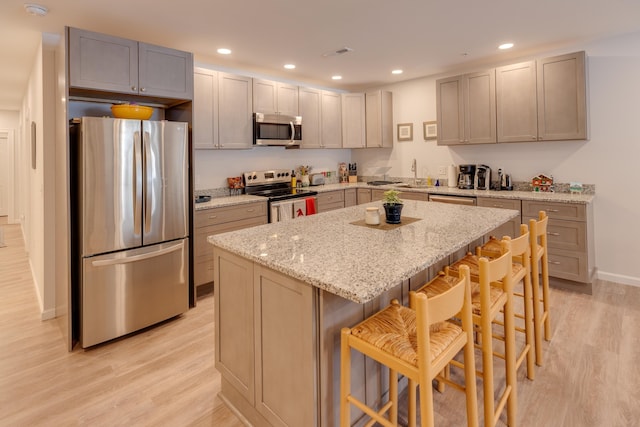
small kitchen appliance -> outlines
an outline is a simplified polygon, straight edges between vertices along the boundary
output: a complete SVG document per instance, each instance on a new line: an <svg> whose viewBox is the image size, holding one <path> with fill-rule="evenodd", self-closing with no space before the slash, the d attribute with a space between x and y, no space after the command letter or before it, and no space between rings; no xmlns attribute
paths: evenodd
<svg viewBox="0 0 640 427"><path fill-rule="evenodd" d="M491 183L491 168L486 165L480 164L476 166L475 187L478 190L489 190Z"/></svg>
<svg viewBox="0 0 640 427"><path fill-rule="evenodd" d="M474 184L476 168L476 165L472 164L463 164L459 166L458 183L458 189L474 189Z"/></svg>
<svg viewBox="0 0 640 427"><path fill-rule="evenodd" d="M245 185L245 194L268 197L268 212L269 222L277 222L315 213L317 206L316 196L317 192L312 190L297 188L291 186L291 172L287 169L276 169L272 170L246 172L243 174ZM302 211L303 215L299 215Z"/></svg>
<svg viewBox="0 0 640 427"><path fill-rule="evenodd" d="M298 148L302 141L302 116L290 116L279 114L270 114L254 113L253 117L254 145L271 146L281 146Z"/></svg>
<svg viewBox="0 0 640 427"><path fill-rule="evenodd" d="M496 188L496 190L506 190L510 191L513 190L513 186L512 181L510 174L504 173L502 169L500 169L502 168L498 169L498 182Z"/></svg>

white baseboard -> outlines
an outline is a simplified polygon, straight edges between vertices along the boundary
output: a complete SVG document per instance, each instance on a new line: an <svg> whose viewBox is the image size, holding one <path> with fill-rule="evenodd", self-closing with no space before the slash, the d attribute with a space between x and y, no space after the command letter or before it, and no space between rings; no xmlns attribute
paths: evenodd
<svg viewBox="0 0 640 427"><path fill-rule="evenodd" d="M633 286L640 287L640 277L627 276L613 273L604 272L598 269L597 275L598 279L628 285Z"/></svg>

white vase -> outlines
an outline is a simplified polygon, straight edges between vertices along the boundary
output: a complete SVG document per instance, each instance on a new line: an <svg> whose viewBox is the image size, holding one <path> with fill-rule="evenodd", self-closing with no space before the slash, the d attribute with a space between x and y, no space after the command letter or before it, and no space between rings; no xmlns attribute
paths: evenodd
<svg viewBox="0 0 640 427"><path fill-rule="evenodd" d="M310 184L309 175L302 175L301 180L301 185L304 187L308 187Z"/></svg>

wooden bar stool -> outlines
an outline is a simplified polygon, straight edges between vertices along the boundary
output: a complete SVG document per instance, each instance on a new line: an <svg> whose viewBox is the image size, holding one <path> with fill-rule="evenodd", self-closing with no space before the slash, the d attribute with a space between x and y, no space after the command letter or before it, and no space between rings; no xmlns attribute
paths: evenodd
<svg viewBox="0 0 640 427"><path fill-rule="evenodd" d="M550 315L550 306L548 260L547 235L548 218L545 211L539 211L539 220L529 219L531 254L532 288L533 292L533 307L535 327L535 345L536 361L537 365L542 366L543 361L542 344L542 332L544 324L544 339L549 342L551 338ZM540 283L542 283L542 298L540 295ZM540 312L540 304L542 304L542 312Z"/></svg>
<svg viewBox="0 0 640 427"><path fill-rule="evenodd" d="M470 282L468 269L463 269L458 281L445 292L432 299L423 294L412 296L416 310L400 305L396 299L387 307L352 328L342 328L341 336L341 427L348 427L350 423L350 404L356 406L371 418L368 427L376 422L388 427L397 425L398 403L398 372L408 378L410 395L409 402L410 426L415 424L416 403L414 386L420 385L421 426L434 426L432 379L464 348L467 419L469 426L478 426L477 400L474 373L473 334ZM373 409L351 395L350 384L351 373L350 368L351 348L389 367L389 401L378 410ZM462 326L448 320L454 316L462 320Z"/></svg>
<svg viewBox="0 0 640 427"><path fill-rule="evenodd" d="M522 292L514 291L513 295L523 299L523 311L517 311L514 303L514 318L522 320L523 326L515 325L515 331L524 334L525 343L518 353L516 364L516 371L521 366L526 356L527 366L527 378L531 380L535 379L535 356L534 352L535 342L535 324L533 312L533 293L531 277L530 242L530 235L527 225L521 224L519 237L512 239L507 235L502 238L510 240L513 259L512 274L512 279L514 287L522 281ZM489 241L476 249L476 259L481 256L496 258L501 255L502 248L500 240L491 237ZM471 276L474 281L474 271L471 267ZM450 267L455 272L457 263ZM504 323L496 320L499 325Z"/></svg>
<svg viewBox="0 0 640 427"><path fill-rule="evenodd" d="M496 426L503 409L507 407L507 425L516 427L517 417L517 400L516 387L517 383L516 368L515 331L513 307L512 256L510 249L510 240L501 240L503 255L493 260L483 257L477 258L478 268L478 283L472 283L472 318L477 330L488 337L492 336L492 323L502 310L504 314L504 328L506 379L506 386L497 403L494 401L493 348L493 339L483 339L481 344L482 358L482 371L476 371L476 376L483 378L484 406L484 426ZM444 290L439 286L431 286L427 285L418 290L419 293L425 293L431 298ZM445 268L445 277L449 277L452 273L451 269ZM450 364L459 367L464 366L455 360ZM459 270L465 269L466 265L460 265Z"/></svg>

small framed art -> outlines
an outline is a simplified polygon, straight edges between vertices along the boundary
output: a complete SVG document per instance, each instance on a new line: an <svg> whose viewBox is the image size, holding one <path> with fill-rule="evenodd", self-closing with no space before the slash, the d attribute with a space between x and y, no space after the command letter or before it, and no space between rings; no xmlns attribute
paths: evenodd
<svg viewBox="0 0 640 427"><path fill-rule="evenodd" d="M437 122L435 121L428 121L423 123L424 140L436 140L437 138Z"/></svg>
<svg viewBox="0 0 640 427"><path fill-rule="evenodd" d="M412 141L413 139L413 124L411 123L403 123L397 125L397 140L400 141Z"/></svg>

